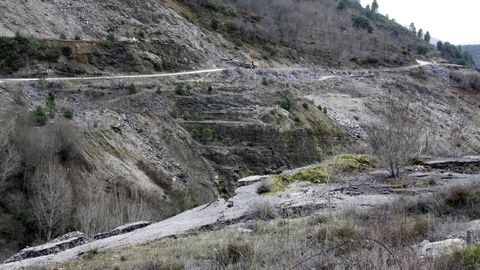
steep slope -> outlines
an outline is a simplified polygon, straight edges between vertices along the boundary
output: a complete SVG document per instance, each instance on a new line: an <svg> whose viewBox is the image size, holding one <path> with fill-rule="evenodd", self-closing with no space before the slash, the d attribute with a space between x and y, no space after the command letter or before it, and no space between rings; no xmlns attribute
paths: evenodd
<svg viewBox="0 0 480 270"><path fill-rule="evenodd" d="M112 0L99 2L45 1L35 0L16 3L7 0L0 5L5 14L0 20L0 34L9 37L0 39L0 61L1 65L0 74L20 76L57 75L83 75L113 73L150 73L158 71L184 70L201 66L220 65L221 59L234 58L245 60L253 58L262 60L264 66L280 63L291 65L354 66L376 66L380 65L395 66L413 63L414 56L431 54L431 47L404 28L380 14L364 9L357 2L328 0L314 2L308 1L285 1L281 2L261 1L177 1L126 1Z"/></svg>
<svg viewBox="0 0 480 270"><path fill-rule="evenodd" d="M18 76L57 75L121 73L151 73L157 71L189 70L195 67L218 63L218 59L225 58L229 55L227 48L230 46L218 36L205 31L184 19L162 1L45 1L24 1L19 3L12 1L5 1L0 4L4 15L0 20L1 35L8 37L0 39L0 61L2 65L0 72L3 76L13 74Z"/></svg>
<svg viewBox="0 0 480 270"><path fill-rule="evenodd" d="M230 67L221 73L172 77L81 81L0 83L0 147L2 164L13 164L0 180L0 259L6 258L21 247L46 240L45 226L38 218L36 181L45 179L44 167L53 166L64 173L60 179L68 184L64 191L52 190L64 195L60 204L67 211L47 234L50 238L72 230L81 230L90 235L135 220L160 220L195 206L233 195L237 179L254 174L269 174L318 162L337 152L343 152L350 143L362 149L366 142L364 129L380 121L385 97L392 92L399 92L404 99L415 97L428 148L423 154L478 153L480 142L479 131L478 95L461 88L449 79L447 67L436 66L379 70L379 66L411 66L416 54L429 55L430 48L400 26L378 14L373 14L349 1L285 1L280 4L274 1L61 1L30 0L21 2L3 1L0 7L7 15L0 17L0 31L9 37L0 39L0 76L5 77L81 76L127 73L138 74L228 65L222 59L260 59L260 69L250 70ZM372 70L340 70L339 66L355 67L372 66ZM459 143L451 138L459 127L463 132ZM284 68L288 65L315 67Z"/></svg>
<svg viewBox="0 0 480 270"><path fill-rule="evenodd" d="M381 65L387 65L396 66L414 62L413 55L428 55L434 47L419 39L407 29L382 15L361 7L358 1L343 0L299 1L290 0L282 1L233 1L227 0L223 1L211 0L207 1L187 0L180 0L186 6L184 14L189 19L222 34L236 44L239 49L262 48L261 54L256 58L270 59L279 57L303 64L315 64L336 66Z"/></svg>

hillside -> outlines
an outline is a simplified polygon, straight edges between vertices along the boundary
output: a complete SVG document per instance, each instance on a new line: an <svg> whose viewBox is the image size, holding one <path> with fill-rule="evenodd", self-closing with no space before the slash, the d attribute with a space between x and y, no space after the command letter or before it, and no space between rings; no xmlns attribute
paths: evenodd
<svg viewBox="0 0 480 270"><path fill-rule="evenodd" d="M472 57L474 62L477 69L480 69L480 45L462 45L461 47L463 51L466 51L470 53Z"/></svg>
<svg viewBox="0 0 480 270"><path fill-rule="evenodd" d="M364 9L354 2L343 1L341 6L337 1L303 2L284 1L281 5L266 1L251 5L246 2L192 1L124 1L83 2L34 0L15 3L8 1L0 4L6 15L0 18L0 34L9 37L0 39L1 52L16 51L12 54L0 54L2 65L1 73L5 75L27 76L50 75L80 75L114 73L145 73L180 70L221 63L220 59L233 58L244 60L253 58L261 60L267 65L273 65L278 62L292 65L353 66L374 66L379 65L396 66L414 62L415 56L428 54L432 48L401 26L381 15ZM303 18L316 18L309 21Z"/></svg>
<svg viewBox="0 0 480 270"><path fill-rule="evenodd" d="M457 173L452 179L469 183L477 179L476 162L452 172L439 169L419 181L414 174L402 179L400 172L410 172L412 163L423 166L420 157L478 155L480 151L480 75L475 71L455 65L425 63L438 55L435 49L387 17L345 0L297 1L110 0L104 1L31 0L22 2L3 1L0 6L5 15L0 17L0 186L0 261L9 258L24 247L48 242L68 232L81 231L85 242L73 247L88 253L90 243L108 249L101 243L114 242L113 247L144 244L146 237L133 233L134 237L104 233L124 224L148 220L167 231L146 230L158 241L169 232L196 233L254 219L244 213L250 206L232 207L231 202L253 203L263 197L256 193L258 182L239 189L238 180L253 175L274 175L267 187L277 190L269 199L286 211L295 211L291 218L308 217L331 200L329 194L335 194L339 208L343 201L368 207L371 201L362 201L364 195L382 199L379 203L389 203L398 197L383 198L383 194L411 194L415 196L453 186L448 174ZM325 166L325 170L307 171L296 178L275 175L308 165ZM44 255L55 261L62 250L74 258L78 255L66 245L52 251L24 264L42 261ZM238 64L251 59L258 60L258 69L247 69ZM412 242L427 236L426 231L401 245L403 253ZM389 163L388 151L394 151L402 160ZM236 256L229 267L246 267ZM354 159L358 153L369 154L367 161ZM312 186L305 189L298 180L307 180ZM195 213L192 223L184 222L190 213ZM393 150L392 141L403 143ZM178 71L196 71L200 73L170 73ZM429 169L421 167L421 173L430 173ZM458 218L446 214L437 218ZM385 135L378 131L393 131Z"/></svg>

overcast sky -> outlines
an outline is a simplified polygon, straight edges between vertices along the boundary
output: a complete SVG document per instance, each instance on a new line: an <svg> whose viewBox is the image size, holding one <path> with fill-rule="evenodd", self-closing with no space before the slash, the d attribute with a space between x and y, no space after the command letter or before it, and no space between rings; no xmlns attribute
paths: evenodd
<svg viewBox="0 0 480 270"><path fill-rule="evenodd" d="M450 42L456 44L480 44L480 0L457 0L453 1L449 0L377 0L380 7L380 13L387 14L398 22L403 25L408 25L414 21L417 30L421 28L429 31L434 38ZM372 0L361 0L363 5L371 4Z"/></svg>

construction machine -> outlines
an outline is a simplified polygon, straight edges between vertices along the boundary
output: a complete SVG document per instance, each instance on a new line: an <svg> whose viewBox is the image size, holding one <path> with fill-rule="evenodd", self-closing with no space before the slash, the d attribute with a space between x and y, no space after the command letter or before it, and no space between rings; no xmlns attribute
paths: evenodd
<svg viewBox="0 0 480 270"><path fill-rule="evenodd" d="M257 66L257 64L255 60L250 60L252 61L245 62L243 65L244 68L253 69L255 69Z"/></svg>

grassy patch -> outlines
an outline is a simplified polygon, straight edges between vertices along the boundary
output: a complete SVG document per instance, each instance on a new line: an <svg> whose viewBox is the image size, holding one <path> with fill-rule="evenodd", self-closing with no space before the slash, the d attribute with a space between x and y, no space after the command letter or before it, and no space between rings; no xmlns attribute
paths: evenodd
<svg viewBox="0 0 480 270"><path fill-rule="evenodd" d="M354 172L363 171L371 169L375 167L375 163L373 158L369 155L365 154L344 154L336 156L332 161L330 161L328 165L331 167L337 167L337 170L344 172Z"/></svg>
<svg viewBox="0 0 480 270"><path fill-rule="evenodd" d="M466 248L457 250L450 254L445 254L436 259L434 269L443 270L457 269L470 270L474 270L479 269L480 261L480 245L476 245L475 247L471 248Z"/></svg>
<svg viewBox="0 0 480 270"><path fill-rule="evenodd" d="M268 184L271 186L270 192L279 192L285 189L290 184L296 181L305 181L315 183L325 183L330 180L334 180L339 174L365 171L374 168L375 164L373 159L371 156L364 154L342 154L324 162L313 166L298 170L292 173L288 173L272 176L267 179Z"/></svg>

